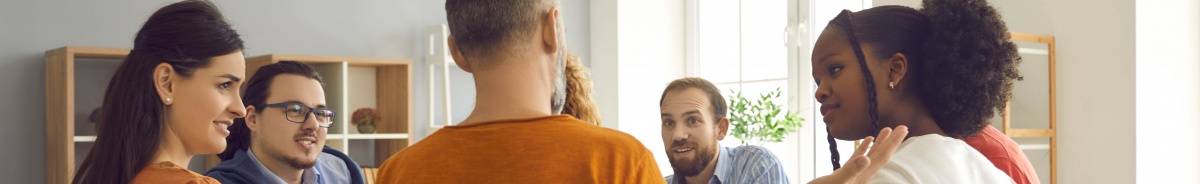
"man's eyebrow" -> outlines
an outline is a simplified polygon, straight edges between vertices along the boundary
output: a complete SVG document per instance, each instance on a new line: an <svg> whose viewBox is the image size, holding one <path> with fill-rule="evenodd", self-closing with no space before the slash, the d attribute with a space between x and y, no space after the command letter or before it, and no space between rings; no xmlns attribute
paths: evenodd
<svg viewBox="0 0 1200 184"><path fill-rule="evenodd" d="M698 110L694 110L690 111L683 113L685 115L697 114L701 114L702 113Z"/></svg>
<svg viewBox="0 0 1200 184"><path fill-rule="evenodd" d="M227 78L233 81L234 82L241 82L242 80L241 78L231 74L224 74L216 77Z"/></svg>

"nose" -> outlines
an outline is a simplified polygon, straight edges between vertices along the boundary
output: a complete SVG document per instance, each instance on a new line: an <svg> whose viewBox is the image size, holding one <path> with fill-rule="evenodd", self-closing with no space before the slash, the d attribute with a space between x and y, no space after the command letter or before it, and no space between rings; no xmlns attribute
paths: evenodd
<svg viewBox="0 0 1200 184"><path fill-rule="evenodd" d="M689 135L685 130L684 132L684 126L676 126L672 128L672 140L674 141L678 141L687 140Z"/></svg>
<svg viewBox="0 0 1200 184"><path fill-rule="evenodd" d="M321 122L318 121L316 117L315 113L311 112L305 115L307 116L307 120L301 124L301 129L307 132L308 131L314 131L318 128L319 128Z"/></svg>
<svg viewBox="0 0 1200 184"><path fill-rule="evenodd" d="M246 114L247 112L246 107L243 103L241 99L235 95L234 96L232 102L227 108L230 113L235 117L232 118L243 118Z"/></svg>
<svg viewBox="0 0 1200 184"><path fill-rule="evenodd" d="M829 85L828 82L819 85L815 93L815 97L818 103L823 102L829 98L831 93L830 87L826 86Z"/></svg>

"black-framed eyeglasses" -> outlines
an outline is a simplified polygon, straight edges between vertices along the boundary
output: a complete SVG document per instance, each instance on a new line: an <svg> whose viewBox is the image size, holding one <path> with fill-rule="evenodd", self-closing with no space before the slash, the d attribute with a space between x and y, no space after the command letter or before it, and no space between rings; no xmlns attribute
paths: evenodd
<svg viewBox="0 0 1200 184"><path fill-rule="evenodd" d="M318 107L316 108L310 107L298 102L281 102L283 103L266 104L265 107L274 107L283 108L285 113L285 117L288 121L296 123L303 123L307 121L310 113L314 115L315 119L320 127L325 128L329 128L335 119L335 112L325 107Z"/></svg>

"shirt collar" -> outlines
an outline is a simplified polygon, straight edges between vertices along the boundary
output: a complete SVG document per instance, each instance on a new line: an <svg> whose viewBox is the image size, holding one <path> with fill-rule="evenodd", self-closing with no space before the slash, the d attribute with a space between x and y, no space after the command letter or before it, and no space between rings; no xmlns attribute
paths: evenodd
<svg viewBox="0 0 1200 184"><path fill-rule="evenodd" d="M272 172L261 163L256 157L251 149L247 147L247 153L249 154L249 158L264 176L275 183L285 184L286 182ZM314 166L314 168L309 168L305 169L302 178L302 184L314 184L318 182L321 177L321 173L316 169L313 169L318 166Z"/></svg>
<svg viewBox="0 0 1200 184"><path fill-rule="evenodd" d="M714 177L713 179L718 181L721 183L726 183L725 179L730 177L730 168L733 162L732 157L729 152L727 147L722 147L718 145L719 149L718 158L714 172Z"/></svg>

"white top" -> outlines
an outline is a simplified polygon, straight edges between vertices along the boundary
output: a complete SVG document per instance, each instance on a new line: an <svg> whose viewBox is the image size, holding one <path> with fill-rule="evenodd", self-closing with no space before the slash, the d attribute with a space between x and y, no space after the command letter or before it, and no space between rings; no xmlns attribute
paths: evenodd
<svg viewBox="0 0 1200 184"><path fill-rule="evenodd" d="M874 175L869 183L875 184L880 183L916 183L939 184L945 183L950 184L982 184L1015 183L1010 177L996 167L980 153L963 141L935 134L929 134L909 138L902 143L887 164Z"/></svg>

